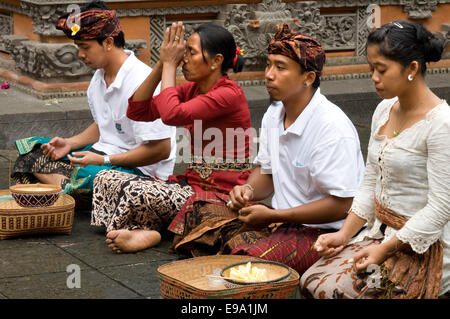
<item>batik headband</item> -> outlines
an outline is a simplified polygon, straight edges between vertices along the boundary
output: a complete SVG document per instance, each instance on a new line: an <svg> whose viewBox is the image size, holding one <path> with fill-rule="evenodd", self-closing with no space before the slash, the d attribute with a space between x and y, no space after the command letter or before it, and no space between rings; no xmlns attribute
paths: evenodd
<svg viewBox="0 0 450 319"><path fill-rule="evenodd" d="M86 11L77 14L67 13L59 18L56 24L56 28L63 31L69 38L83 40L102 39L116 36L120 33L121 27L115 10L109 10L94 9Z"/></svg>
<svg viewBox="0 0 450 319"><path fill-rule="evenodd" d="M290 30L288 25L285 22L276 27L278 30L268 46L268 54L280 54L288 57L298 62L304 71L314 71L318 77L320 76L326 59L324 50L319 42L313 38L303 34L301 32Z"/></svg>

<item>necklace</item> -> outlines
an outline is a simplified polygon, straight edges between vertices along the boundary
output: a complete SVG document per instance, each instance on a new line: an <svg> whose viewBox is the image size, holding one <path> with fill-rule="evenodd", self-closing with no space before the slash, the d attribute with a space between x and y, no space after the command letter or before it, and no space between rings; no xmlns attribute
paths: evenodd
<svg viewBox="0 0 450 319"><path fill-rule="evenodd" d="M402 121L400 126L398 126L398 130L394 129L392 134L394 138L395 137L398 136L402 130L404 126L407 121L404 120Z"/></svg>
<svg viewBox="0 0 450 319"><path fill-rule="evenodd" d="M394 129L392 135L394 136L392 137L397 137L400 133L404 126L408 120L409 119L404 116L402 117L401 118L397 112L397 119L399 118L403 119L399 122L400 121L395 121L397 122L396 124L400 124L401 125L397 125L397 129Z"/></svg>

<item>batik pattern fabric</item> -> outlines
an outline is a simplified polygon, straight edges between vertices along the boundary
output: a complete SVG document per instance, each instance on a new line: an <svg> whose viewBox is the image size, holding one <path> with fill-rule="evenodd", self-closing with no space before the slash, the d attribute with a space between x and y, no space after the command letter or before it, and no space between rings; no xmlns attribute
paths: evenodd
<svg viewBox="0 0 450 319"><path fill-rule="evenodd" d="M434 243L422 255L411 250L400 250L396 252L385 261L381 267L385 273L384 277L387 283L381 290L380 296L383 297L399 299L434 299L438 297L442 278L443 266L443 247L439 239ZM375 197L376 218L385 225L397 230L401 229L407 221L405 217L380 204ZM394 295L391 291L391 287L395 287L399 292Z"/></svg>
<svg viewBox="0 0 450 319"><path fill-rule="evenodd" d="M14 184L29 184L38 183L39 181L32 173L55 174L63 175L69 178L73 170L68 159L64 158L58 161L52 161L44 155L40 147L41 144L48 143L51 139L43 137L32 137L14 141L19 154L19 155L15 162L11 173L11 177Z"/></svg>
<svg viewBox="0 0 450 319"><path fill-rule="evenodd" d="M354 268L354 264L352 258L363 249L371 245L378 244L380 240L367 240L347 245L338 255L328 258L321 258L304 273L300 280L300 285L301 293L304 298L325 299L373 299L377 294L375 289L380 281L380 270L373 269L374 273L364 272L357 273ZM373 284L367 284L370 280Z"/></svg>
<svg viewBox="0 0 450 319"><path fill-rule="evenodd" d="M407 249L397 251L386 259L381 265L371 265L359 273L355 271L352 259L356 253L369 246L379 244L381 240L367 239L346 246L344 250L334 257L326 259L322 258L307 271L301 279L302 292L306 296L316 298L355 298L370 299L374 298L387 299L434 299L438 297L442 277L443 251L442 243L438 240L423 255ZM406 218L383 206L375 198L376 217L385 225L398 230L402 228L406 222Z"/></svg>
<svg viewBox="0 0 450 319"><path fill-rule="evenodd" d="M301 275L320 258L313 247L319 235L330 231L327 230L309 227L302 225L285 223L278 227L270 236L263 238L252 244L239 245L231 251L231 254L252 256L271 261L282 263L296 270ZM240 235L245 237L245 234Z"/></svg>
<svg viewBox="0 0 450 319"><path fill-rule="evenodd" d="M164 231L187 200L194 193L191 187L183 181L175 182L170 180L166 181L147 176L139 176L123 172L109 170L105 170L98 173L94 179L94 186L91 219L91 225L105 227L107 232L112 230L123 229L133 230L136 229L155 230L159 232Z"/></svg>
<svg viewBox="0 0 450 319"><path fill-rule="evenodd" d="M270 235L272 231L271 227L267 227L255 229L247 226L238 219L238 213L228 208L225 204L229 201L229 196L221 193L208 191L197 192L191 196L169 226L167 229L175 234L170 252L175 252L181 255L187 255L193 257L215 254L230 254L235 247L245 244L254 244L259 240Z"/></svg>
<svg viewBox="0 0 450 319"><path fill-rule="evenodd" d="M289 27L285 22L276 27L278 30L268 46L268 54L278 54L286 56L298 62L304 71L312 71L316 72L317 77L320 77L326 59L324 50L320 43L315 39L297 31L289 29Z"/></svg>

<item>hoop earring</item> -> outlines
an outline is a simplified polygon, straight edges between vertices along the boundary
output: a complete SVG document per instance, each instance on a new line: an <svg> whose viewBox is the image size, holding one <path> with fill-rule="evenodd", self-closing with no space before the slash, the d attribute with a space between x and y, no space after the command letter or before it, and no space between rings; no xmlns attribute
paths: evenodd
<svg viewBox="0 0 450 319"><path fill-rule="evenodd" d="M408 80L411 81L413 80L413 77L410 73L408 76Z"/></svg>

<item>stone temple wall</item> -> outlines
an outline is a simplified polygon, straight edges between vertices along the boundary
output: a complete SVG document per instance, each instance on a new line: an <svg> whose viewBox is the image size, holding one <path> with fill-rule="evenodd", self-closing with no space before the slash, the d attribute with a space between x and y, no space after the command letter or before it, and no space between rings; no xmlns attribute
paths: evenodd
<svg viewBox="0 0 450 319"><path fill-rule="evenodd" d="M433 32L444 39L450 40L450 0L330 0L308 1L277 0L219 1L212 0L180 1L175 0L131 1L105 1L111 8L116 9L126 36L127 48L132 50L146 63L152 65L158 60L159 50L165 28L174 21L184 21L188 36L197 25L211 21L224 26L233 34L239 47L244 50L245 70L234 78L244 86L262 84L267 45L275 30L275 25L286 21L291 27L317 38L327 51L327 64L322 80L367 77L369 72L365 57L366 38L372 27L397 19L404 19L423 23ZM57 18L66 12L69 5L81 5L89 1L69 0L1 0L0 5L0 77L7 78L34 92L52 92L57 95L83 94L93 71L77 59L77 47L54 27ZM444 60L434 66L437 71L429 72L448 72L450 65L448 52Z"/></svg>

